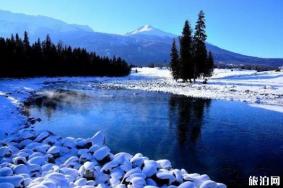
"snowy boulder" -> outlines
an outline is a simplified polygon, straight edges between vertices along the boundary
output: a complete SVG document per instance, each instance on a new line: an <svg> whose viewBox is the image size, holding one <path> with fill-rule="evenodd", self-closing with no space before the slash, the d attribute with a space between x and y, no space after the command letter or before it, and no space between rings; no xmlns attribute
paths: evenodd
<svg viewBox="0 0 283 188"><path fill-rule="evenodd" d="M123 164L120 165L120 167L124 172L125 170L125 172L130 170L131 168L132 170L132 163L131 165L130 161L124 161Z"/></svg>
<svg viewBox="0 0 283 188"><path fill-rule="evenodd" d="M117 180L121 180L124 174L125 174L124 171L119 168L116 168L112 170L110 175L111 177L112 178Z"/></svg>
<svg viewBox="0 0 283 188"><path fill-rule="evenodd" d="M157 183L152 179L151 178L147 178L146 180L146 184L149 186L157 187Z"/></svg>
<svg viewBox="0 0 283 188"><path fill-rule="evenodd" d="M105 143L105 137L102 132L103 131L99 131L92 137L90 138L92 139L90 139L92 143L92 145L94 145L103 146Z"/></svg>
<svg viewBox="0 0 283 188"><path fill-rule="evenodd" d="M29 186L32 188L50 188L46 186L41 184L37 184L39 185Z"/></svg>
<svg viewBox="0 0 283 188"><path fill-rule="evenodd" d="M116 188L126 188L126 185L122 184L119 184L114 187Z"/></svg>
<svg viewBox="0 0 283 188"><path fill-rule="evenodd" d="M221 183L217 183L217 188L227 188L227 186L225 184Z"/></svg>
<svg viewBox="0 0 283 188"><path fill-rule="evenodd" d="M65 137L67 138L63 138L61 142L62 142L62 145L68 148L75 148L76 146L75 139L70 137Z"/></svg>
<svg viewBox="0 0 283 188"><path fill-rule="evenodd" d="M185 182L178 186L180 187L177 188L197 188L196 185L192 182L189 181Z"/></svg>
<svg viewBox="0 0 283 188"><path fill-rule="evenodd" d="M199 178L200 176L200 174L196 173L188 174L188 173L183 171L182 169L181 172L183 176L184 180L189 181L193 181Z"/></svg>
<svg viewBox="0 0 283 188"><path fill-rule="evenodd" d="M109 162L103 165L103 168L102 166L101 171L103 171L105 173L109 173L111 170L119 165L119 163L116 163L112 161Z"/></svg>
<svg viewBox="0 0 283 188"><path fill-rule="evenodd" d="M60 140L61 140L61 137L53 135L50 135L50 136L43 140L42 143L45 143L50 145L54 145L56 143Z"/></svg>
<svg viewBox="0 0 283 188"><path fill-rule="evenodd" d="M3 188L14 188L15 186L13 184L9 183L0 183L0 187Z"/></svg>
<svg viewBox="0 0 283 188"><path fill-rule="evenodd" d="M174 169L171 171L175 177L177 182L182 183L183 181L183 177L181 171L177 169Z"/></svg>
<svg viewBox="0 0 283 188"><path fill-rule="evenodd" d="M76 179L77 178L79 174L77 170L70 168L69 168L63 167L65 168L61 168L60 171L62 174L71 176L72 178Z"/></svg>
<svg viewBox="0 0 283 188"><path fill-rule="evenodd" d="M96 163L92 162L85 162L83 166L81 166L79 170L79 174L83 177L89 180L91 180L95 178L95 167Z"/></svg>
<svg viewBox="0 0 283 188"><path fill-rule="evenodd" d="M7 146L12 153L13 154L17 153L18 151L19 153L19 150L17 146L17 143L11 144L13 143L7 143Z"/></svg>
<svg viewBox="0 0 283 188"><path fill-rule="evenodd" d="M92 160L92 157L90 153L85 153L81 155L80 154L79 162L82 163Z"/></svg>
<svg viewBox="0 0 283 188"><path fill-rule="evenodd" d="M139 153L135 154L130 160L131 164L132 162L133 167L141 167L144 162L144 160L148 159L141 154Z"/></svg>
<svg viewBox="0 0 283 188"><path fill-rule="evenodd" d="M95 151L93 155L97 161L101 161L106 158L106 157L110 155L110 150L107 146L103 146L105 147L102 147L99 149Z"/></svg>
<svg viewBox="0 0 283 188"><path fill-rule="evenodd" d="M52 154L55 158L56 155L56 157L60 156L60 154L61 148L58 146L53 146L49 148L47 152L48 154Z"/></svg>
<svg viewBox="0 0 283 188"><path fill-rule="evenodd" d="M13 175L13 170L11 168L7 167L2 167L4 168L0 168L0 175L1 177L5 176L9 176Z"/></svg>
<svg viewBox="0 0 283 188"><path fill-rule="evenodd" d="M30 173L30 169L28 168L29 167L23 164L21 164L14 167L14 174L29 174Z"/></svg>
<svg viewBox="0 0 283 188"><path fill-rule="evenodd" d="M37 148L35 147L42 145L40 143L32 141L33 142L31 142L27 144L26 144L24 148L34 150L34 148Z"/></svg>
<svg viewBox="0 0 283 188"><path fill-rule="evenodd" d="M23 131L21 133L21 138L24 139L32 139L30 140L34 139L35 135L34 131L29 130L27 129L28 130L23 129Z"/></svg>
<svg viewBox="0 0 283 188"><path fill-rule="evenodd" d="M76 141L76 145L77 149L88 149L92 146L92 142L90 140L78 138Z"/></svg>
<svg viewBox="0 0 283 188"><path fill-rule="evenodd" d="M32 150L28 150L24 149L20 151L16 154L16 157L20 157L27 158L30 156L33 151Z"/></svg>
<svg viewBox="0 0 283 188"><path fill-rule="evenodd" d="M42 169L41 171L41 166L36 164L31 164L29 165L30 171L31 178L32 177L37 177L41 175Z"/></svg>
<svg viewBox="0 0 283 188"><path fill-rule="evenodd" d="M87 184L87 180L85 178L81 178L77 180L76 180L74 184L76 186L83 186Z"/></svg>
<svg viewBox="0 0 283 188"><path fill-rule="evenodd" d="M69 187L69 183L64 175L60 173L54 172L52 173L47 175L46 178L46 179L51 181L55 183L58 188L58 186L63 187Z"/></svg>
<svg viewBox="0 0 283 188"><path fill-rule="evenodd" d="M100 148L102 147L98 145L93 145L89 148L89 152L93 154L94 152Z"/></svg>
<svg viewBox="0 0 283 188"><path fill-rule="evenodd" d="M133 156L128 153L122 152L115 154L112 161L114 162L112 163L122 164L126 161L130 161Z"/></svg>
<svg viewBox="0 0 283 188"><path fill-rule="evenodd" d="M76 156L71 156L73 157L69 157L63 164L63 166L69 167L73 167L77 165L79 162L79 158Z"/></svg>
<svg viewBox="0 0 283 188"><path fill-rule="evenodd" d="M10 148L6 146L2 147L0 147L0 158L5 157L10 157L12 154L12 152Z"/></svg>
<svg viewBox="0 0 283 188"><path fill-rule="evenodd" d="M124 178L124 179L129 177L133 174L142 173L141 169L139 168L136 168L132 169L125 173Z"/></svg>
<svg viewBox="0 0 283 188"><path fill-rule="evenodd" d="M157 169L158 165L156 161L150 160L145 160L144 162L144 166L142 170L142 172L147 176L145 177L150 177L157 173Z"/></svg>
<svg viewBox="0 0 283 188"><path fill-rule="evenodd" d="M53 170L54 164L46 163L48 164L46 164L41 167L42 173L44 172L48 172L52 170Z"/></svg>
<svg viewBox="0 0 283 188"><path fill-rule="evenodd" d="M171 169L172 167L172 166L170 161L166 159L161 159L163 160L157 160L156 162L158 163L159 167L160 168L167 169Z"/></svg>
<svg viewBox="0 0 283 188"><path fill-rule="evenodd" d="M35 147L34 150L35 151L41 152L42 153L46 153L47 151L50 147L50 145L46 144L40 144L40 145Z"/></svg>
<svg viewBox="0 0 283 188"><path fill-rule="evenodd" d="M36 137L34 141L39 142L41 142L45 139L50 135L50 133L46 131L42 132Z"/></svg>
<svg viewBox="0 0 283 188"><path fill-rule="evenodd" d="M130 182L130 184L133 180L133 179L138 177L139 178L145 179L147 177L142 173L135 173L131 174L127 179L126 177L126 182Z"/></svg>
<svg viewBox="0 0 283 188"><path fill-rule="evenodd" d="M41 182L40 185L45 186L48 188L57 188L58 186L57 187L56 183L51 180L45 180Z"/></svg>
<svg viewBox="0 0 283 188"><path fill-rule="evenodd" d="M33 143L33 140L27 139L25 139L21 141L18 145L19 148L23 148L27 146L28 146L28 145Z"/></svg>
<svg viewBox="0 0 283 188"><path fill-rule="evenodd" d="M202 182L200 186L200 188L217 188L217 186L216 182L215 182L211 180L207 180L203 182Z"/></svg>
<svg viewBox="0 0 283 188"><path fill-rule="evenodd" d="M169 185L175 181L176 180L174 175L169 171L164 169L161 170L156 173L156 177L160 180L163 180L159 182L162 184L166 184Z"/></svg>
<svg viewBox="0 0 283 188"><path fill-rule="evenodd" d="M36 156L34 157L33 157L30 159L28 161L29 164L34 164L42 166L43 165L47 163L47 157L45 156Z"/></svg>
<svg viewBox="0 0 283 188"><path fill-rule="evenodd" d="M16 175L12 176L0 177L0 184L2 183L6 183L14 185L16 187L23 187L24 185L24 179L23 177L18 175Z"/></svg>
<svg viewBox="0 0 283 188"><path fill-rule="evenodd" d="M198 186L199 187L201 185L206 181L210 180L210 179L206 174L202 175L194 174L189 174L189 180L195 183L197 187ZM210 182L209 185L211 184Z"/></svg>
<svg viewBox="0 0 283 188"><path fill-rule="evenodd" d="M145 180L143 179L145 178L139 177L134 177L131 181L133 188L143 188L146 184Z"/></svg>

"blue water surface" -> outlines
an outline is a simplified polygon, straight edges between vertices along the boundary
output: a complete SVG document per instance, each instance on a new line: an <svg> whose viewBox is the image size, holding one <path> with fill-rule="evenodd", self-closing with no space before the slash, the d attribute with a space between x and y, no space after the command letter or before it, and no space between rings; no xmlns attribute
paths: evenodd
<svg viewBox="0 0 283 188"><path fill-rule="evenodd" d="M32 116L39 117L43 120L36 125L36 129L52 131L61 136L85 137L91 137L96 131L103 130L106 136L106 142L114 152L126 151L133 154L139 152L153 159L165 158L170 160L175 168L183 168L190 172L195 172L208 175L214 180L225 183L230 187L248 187L249 176L278 176L283 175L283 114L258 108L251 107L244 103L219 100L200 99L158 92L148 92L136 90L128 90L116 88L104 88L92 83L90 88L74 84L58 83L49 85L43 89L44 92L33 97L28 107Z"/></svg>

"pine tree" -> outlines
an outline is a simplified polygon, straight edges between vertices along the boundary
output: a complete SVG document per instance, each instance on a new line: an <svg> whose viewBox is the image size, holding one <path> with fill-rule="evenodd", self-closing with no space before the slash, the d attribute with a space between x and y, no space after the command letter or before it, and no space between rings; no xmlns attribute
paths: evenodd
<svg viewBox="0 0 283 188"><path fill-rule="evenodd" d="M179 71L180 77L185 81L187 81L189 78L190 83L193 76L193 70L194 64L192 56L192 31L190 25L188 21L185 21L184 27L183 30L182 35L180 38L180 73Z"/></svg>
<svg viewBox="0 0 283 188"><path fill-rule="evenodd" d="M25 50L28 50L30 47L29 39L28 34L25 30L24 35L24 37L23 42Z"/></svg>
<svg viewBox="0 0 283 188"><path fill-rule="evenodd" d="M206 64L204 74L205 77L209 77L212 76L213 71L214 67L214 59L212 53L209 51L208 57L206 61Z"/></svg>
<svg viewBox="0 0 283 188"><path fill-rule="evenodd" d="M178 51L176 47L176 43L174 38L172 45L171 52L170 57L171 55L170 67L171 65L171 72L174 79L176 80L180 77L179 72L180 72L179 67L179 58Z"/></svg>
<svg viewBox="0 0 283 188"><path fill-rule="evenodd" d="M195 67L194 68L194 81L197 77L201 76L205 76L204 75L206 69L207 53L205 41L206 41L207 36L205 32L206 25L205 24L205 16L203 11L200 11L199 16L198 14L198 19L196 23L194 36L193 40L194 56Z"/></svg>

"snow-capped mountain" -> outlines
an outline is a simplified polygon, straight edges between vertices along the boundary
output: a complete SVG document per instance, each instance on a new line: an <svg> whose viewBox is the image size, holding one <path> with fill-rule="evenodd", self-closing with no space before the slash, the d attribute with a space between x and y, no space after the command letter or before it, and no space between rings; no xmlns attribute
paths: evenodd
<svg viewBox="0 0 283 188"><path fill-rule="evenodd" d="M102 33L93 31L90 27L81 25L69 24L59 20L43 16L34 16L9 12L0 10L0 36L5 37L10 37L11 34L17 33L23 36L24 31L28 31L31 40L33 41L39 38L44 39L48 33L54 42L58 42L60 41L68 45L85 48L90 51L94 51L98 54L104 56L119 56L127 60L128 63L141 66L145 66L151 64L168 65L170 58L169 54L173 38L178 37L172 34L162 31L149 25L146 25L124 35ZM211 44L207 44L207 48L212 52L215 58L216 62L224 64L244 64L261 65L277 67L283 66L283 59L265 58L260 58L242 55L226 50L220 48Z"/></svg>
<svg viewBox="0 0 283 188"><path fill-rule="evenodd" d="M167 32L162 31L148 24L147 24L143 26L142 26L135 30L131 32L125 34L129 36L138 35L146 35L150 36L167 37L176 37L175 35Z"/></svg>

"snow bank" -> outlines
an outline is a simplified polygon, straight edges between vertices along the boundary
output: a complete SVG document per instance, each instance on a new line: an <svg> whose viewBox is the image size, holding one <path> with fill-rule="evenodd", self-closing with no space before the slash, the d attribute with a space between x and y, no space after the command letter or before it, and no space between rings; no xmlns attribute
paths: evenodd
<svg viewBox="0 0 283 188"><path fill-rule="evenodd" d="M173 80L170 71L166 68L135 68L132 74L128 79L122 80L117 80L105 83L104 84L108 86L113 86L131 89L137 89L149 91L158 91L194 97L210 98L215 99L233 100L245 102L252 104L262 104L260 105L253 105L257 107L263 107L266 109L281 112L283 111L283 72L267 71L263 72L259 72L252 70L244 70L216 69L212 77L209 79L207 84L202 84L202 80L198 80L195 84L177 82Z"/></svg>

